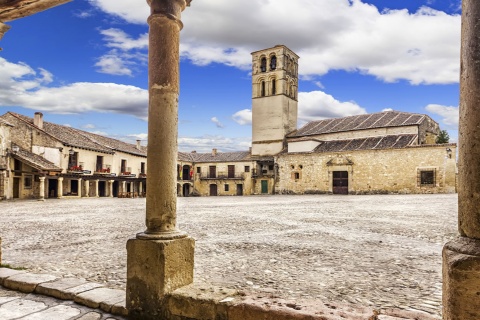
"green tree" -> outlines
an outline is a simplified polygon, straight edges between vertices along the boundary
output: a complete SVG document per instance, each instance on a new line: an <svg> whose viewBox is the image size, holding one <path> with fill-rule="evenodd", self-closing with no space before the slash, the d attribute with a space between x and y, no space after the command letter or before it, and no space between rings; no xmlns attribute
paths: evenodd
<svg viewBox="0 0 480 320"><path fill-rule="evenodd" d="M438 144L449 143L449 135L447 131L448 130L440 130L439 134L436 139L436 143Z"/></svg>

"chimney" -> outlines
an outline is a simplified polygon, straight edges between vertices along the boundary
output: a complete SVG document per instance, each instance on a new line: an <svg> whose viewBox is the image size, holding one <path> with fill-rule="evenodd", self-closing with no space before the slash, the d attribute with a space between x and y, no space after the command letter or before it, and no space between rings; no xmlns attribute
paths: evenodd
<svg viewBox="0 0 480 320"><path fill-rule="evenodd" d="M38 128L43 130L43 114L40 112L35 112L34 117L34 125L38 127Z"/></svg>
<svg viewBox="0 0 480 320"><path fill-rule="evenodd" d="M197 153L196 150L192 150L194 151L191 151L191 153L196 154Z"/></svg>
<svg viewBox="0 0 480 320"><path fill-rule="evenodd" d="M141 140L136 140L136 147L139 151L141 148Z"/></svg>
<svg viewBox="0 0 480 320"><path fill-rule="evenodd" d="M249 152L251 155L252 151L252 147L249 147Z"/></svg>
<svg viewBox="0 0 480 320"><path fill-rule="evenodd" d="M217 154L217 150L218 149L214 148L212 150L212 156L216 156Z"/></svg>

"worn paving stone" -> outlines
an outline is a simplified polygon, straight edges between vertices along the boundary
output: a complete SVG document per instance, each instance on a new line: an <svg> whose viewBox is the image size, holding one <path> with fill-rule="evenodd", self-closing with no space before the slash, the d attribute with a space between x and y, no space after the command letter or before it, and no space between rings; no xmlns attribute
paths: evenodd
<svg viewBox="0 0 480 320"><path fill-rule="evenodd" d="M98 320L102 318L102 315L100 313L96 312L90 312L76 319L77 320Z"/></svg>
<svg viewBox="0 0 480 320"><path fill-rule="evenodd" d="M5 320L15 319L21 317L46 309L48 307L43 303L25 299L17 299L10 302L0 305L0 319Z"/></svg>
<svg viewBox="0 0 480 320"><path fill-rule="evenodd" d="M17 296L9 297L1 297L0 295L0 305L13 300L21 298L22 297Z"/></svg>
<svg viewBox="0 0 480 320"><path fill-rule="evenodd" d="M82 285L86 285L86 280L82 279L72 278L62 278L52 282L42 283L37 286L35 290L36 293L42 294L65 300L73 300L74 296L76 293L71 291L67 291L67 289L77 288Z"/></svg>
<svg viewBox="0 0 480 320"><path fill-rule="evenodd" d="M72 300L75 295L88 291L89 291L93 289L100 288L104 287L104 285L98 283L92 282L87 282L87 283L74 287L66 289L63 291L67 294L72 294Z"/></svg>
<svg viewBox="0 0 480 320"><path fill-rule="evenodd" d="M105 288L99 288L81 293L75 296L74 299L75 302L92 308L99 308L102 302L107 309L108 307L107 313L111 308L111 304L108 304L108 300L112 302L112 304L120 302L125 296L125 291L121 290Z"/></svg>
<svg viewBox="0 0 480 320"><path fill-rule="evenodd" d="M0 268L0 285L3 285L3 282L6 278L16 274L22 273L26 272L24 271L11 269L9 268Z"/></svg>
<svg viewBox="0 0 480 320"><path fill-rule="evenodd" d="M3 285L4 287L9 288L13 290L17 290L22 292L29 293L33 292L38 284L45 282L56 280L57 278L56 276L45 274L22 273L16 274L9 277L4 280Z"/></svg>
<svg viewBox="0 0 480 320"><path fill-rule="evenodd" d="M80 315L80 309L69 306L62 305L58 305L39 312L31 314L25 317L21 318L21 320L45 320L49 319L60 320L68 320L76 316Z"/></svg>

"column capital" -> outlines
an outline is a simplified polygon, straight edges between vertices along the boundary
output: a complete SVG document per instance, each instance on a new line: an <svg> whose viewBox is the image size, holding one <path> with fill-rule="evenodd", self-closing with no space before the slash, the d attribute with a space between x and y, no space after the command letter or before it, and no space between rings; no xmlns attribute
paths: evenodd
<svg viewBox="0 0 480 320"><path fill-rule="evenodd" d="M187 7L185 6L190 6L191 0L146 0L151 9L151 14L148 20L149 25L152 18L166 17L176 22L181 30L183 28L183 24L181 21L181 12Z"/></svg>

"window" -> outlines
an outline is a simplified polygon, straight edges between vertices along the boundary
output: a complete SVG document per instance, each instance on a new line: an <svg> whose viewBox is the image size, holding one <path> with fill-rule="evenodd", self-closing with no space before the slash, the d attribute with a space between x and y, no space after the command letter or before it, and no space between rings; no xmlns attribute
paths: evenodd
<svg viewBox="0 0 480 320"><path fill-rule="evenodd" d="M209 178L216 178L216 166L209 166Z"/></svg>
<svg viewBox="0 0 480 320"><path fill-rule="evenodd" d="M274 78L272 81L272 95L275 95L276 93L276 81Z"/></svg>
<svg viewBox="0 0 480 320"><path fill-rule="evenodd" d="M224 190L227 191L229 191L229 184L225 184L224 186Z"/></svg>
<svg viewBox="0 0 480 320"><path fill-rule="evenodd" d="M418 180L419 186L435 186L435 169L431 169L427 170L423 169L425 170L419 170L418 176Z"/></svg>
<svg viewBox="0 0 480 320"><path fill-rule="evenodd" d="M98 172L102 172L103 170L103 156L97 156L96 159L96 171ZM123 169L122 172L124 172Z"/></svg>
<svg viewBox="0 0 480 320"><path fill-rule="evenodd" d="M295 172L294 175L294 179L296 180L300 179L300 173L299 172Z"/></svg>
<svg viewBox="0 0 480 320"><path fill-rule="evenodd" d="M30 175L26 175L24 178L24 188L27 189L31 189L33 184L32 176Z"/></svg>
<svg viewBox="0 0 480 320"><path fill-rule="evenodd" d="M261 84L261 96L264 97L265 95L265 81L262 81Z"/></svg>
<svg viewBox="0 0 480 320"><path fill-rule="evenodd" d="M201 172L201 167L197 167L196 170L197 174L200 174Z"/></svg>
<svg viewBox="0 0 480 320"><path fill-rule="evenodd" d="M245 166L244 168L244 172L250 172L250 166Z"/></svg>
<svg viewBox="0 0 480 320"><path fill-rule="evenodd" d="M141 166L140 173L145 174L145 162L141 162Z"/></svg>
<svg viewBox="0 0 480 320"><path fill-rule="evenodd" d="M68 164L69 162L69 168L77 167L78 165L78 152L74 152L73 154L69 154L69 159Z"/></svg>
<svg viewBox="0 0 480 320"><path fill-rule="evenodd" d="M276 68L277 60L276 56L272 56L270 62L270 70L275 70Z"/></svg>
<svg viewBox="0 0 480 320"><path fill-rule="evenodd" d="M127 161L128 160L122 159L121 162L121 168L120 172L123 173L125 173L127 168L126 169ZM98 159L97 160L98 162Z"/></svg>
<svg viewBox="0 0 480 320"><path fill-rule="evenodd" d="M261 72L266 72L267 59L264 56L261 60Z"/></svg>
<svg viewBox="0 0 480 320"><path fill-rule="evenodd" d="M270 171L273 170L274 170L274 165L269 165L268 168Z"/></svg>
<svg viewBox="0 0 480 320"><path fill-rule="evenodd" d="M16 171L20 171L22 170L22 166L21 162L17 159L14 159L14 170Z"/></svg>

